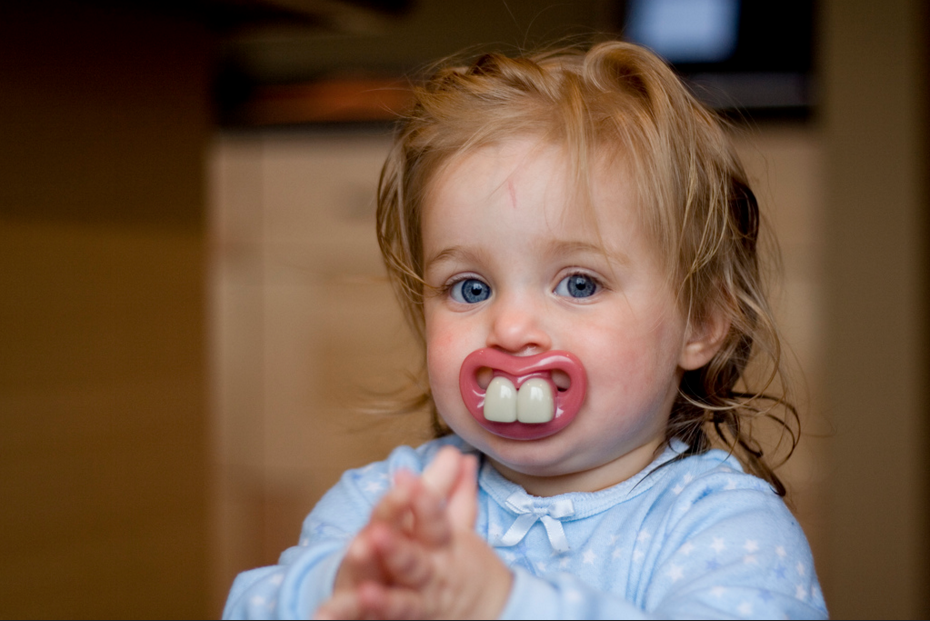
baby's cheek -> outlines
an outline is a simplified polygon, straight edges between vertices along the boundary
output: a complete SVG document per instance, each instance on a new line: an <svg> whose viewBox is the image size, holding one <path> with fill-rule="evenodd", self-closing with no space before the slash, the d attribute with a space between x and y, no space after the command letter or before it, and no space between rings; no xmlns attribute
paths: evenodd
<svg viewBox="0 0 930 621"><path fill-rule="evenodd" d="M427 334L427 360L430 370L436 369L437 371L450 365L455 354L455 343L454 334L448 331L435 331Z"/></svg>
<svg viewBox="0 0 930 621"><path fill-rule="evenodd" d="M589 393L595 396L621 401L629 405L636 403L649 408L654 400L663 398L674 379L676 364L671 352L663 344L647 339L629 339L600 347L584 361L589 374Z"/></svg>
<svg viewBox="0 0 930 621"><path fill-rule="evenodd" d="M467 352L462 351L462 346L453 329L443 331L434 331L427 334L427 366L430 384L434 395L437 399L444 398L458 394L458 377L461 365Z"/></svg>
<svg viewBox="0 0 930 621"><path fill-rule="evenodd" d="M427 309L432 311L426 313L425 331L426 333L427 344L429 348L442 348L447 347L460 337L461 331L461 322L454 321L450 314L442 309Z"/></svg>
<svg viewBox="0 0 930 621"><path fill-rule="evenodd" d="M427 345L428 351L435 353L437 355L447 355L449 350L455 345L456 336L454 330L445 329L447 330L434 330L427 334Z"/></svg>

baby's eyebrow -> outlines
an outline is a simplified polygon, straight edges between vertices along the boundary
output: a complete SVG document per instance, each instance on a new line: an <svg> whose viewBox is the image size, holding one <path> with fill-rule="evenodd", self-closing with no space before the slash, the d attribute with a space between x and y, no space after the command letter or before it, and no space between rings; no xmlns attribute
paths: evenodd
<svg viewBox="0 0 930 621"><path fill-rule="evenodd" d="M545 249L547 255L555 257L571 256L589 254L594 254L607 258L611 263L627 264L630 262L628 257L621 252L615 250L611 251L601 245L599 245L584 241L568 240L551 240Z"/></svg>
<svg viewBox="0 0 930 621"><path fill-rule="evenodd" d="M543 248L543 254L553 258L570 257L582 255L596 255L600 257L606 257L609 262L625 265L630 263L629 258L624 254L618 251L609 251L602 246L585 241L565 240L550 240ZM453 261L476 264L482 264L486 262L486 254L484 249L473 249L460 246L452 246L441 251L426 261L423 272L427 272L438 264Z"/></svg>
<svg viewBox="0 0 930 621"><path fill-rule="evenodd" d="M479 250L475 251L461 246L453 246L448 248L444 249L434 256L428 259L425 264L424 272L429 271L430 268L438 264L450 261L457 261L473 263L481 263L483 252Z"/></svg>

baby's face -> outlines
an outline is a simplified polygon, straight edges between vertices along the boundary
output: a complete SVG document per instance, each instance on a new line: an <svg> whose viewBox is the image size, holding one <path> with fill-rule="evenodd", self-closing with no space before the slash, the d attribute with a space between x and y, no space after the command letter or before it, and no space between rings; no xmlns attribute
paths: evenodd
<svg viewBox="0 0 930 621"><path fill-rule="evenodd" d="M426 283L442 292L425 297L427 359L432 393L441 416L454 431L489 457L504 474L526 485L529 478L593 472L599 487L619 482L648 464L662 439L683 369L704 363L689 353L689 330L669 285L659 252L638 219L635 194L624 171L596 170L591 183L597 226L583 207L575 206L565 157L559 148L531 140L511 141L473 151L454 161L434 183L425 206L422 220ZM551 436L533 440L506 438L491 432L468 412L459 388L459 372L466 356L485 347L516 356L529 356L557 349L576 355L586 370L588 383L583 404L571 423Z"/></svg>

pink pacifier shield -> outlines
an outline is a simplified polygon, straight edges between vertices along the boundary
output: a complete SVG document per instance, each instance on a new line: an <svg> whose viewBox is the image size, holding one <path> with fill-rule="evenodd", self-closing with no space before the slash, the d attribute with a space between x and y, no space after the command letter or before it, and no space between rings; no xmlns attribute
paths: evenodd
<svg viewBox="0 0 930 621"><path fill-rule="evenodd" d="M557 350L529 356L515 356L494 349L487 348L474 351L464 360L460 372L460 388L464 403L471 414L482 427L494 434L505 438L519 440L536 440L555 434L570 424L581 408L586 392L586 373L580 360L571 353ZM518 422L503 423L486 420L484 414L485 391L478 383L478 372L485 368L490 369L494 377L503 377L511 381L518 391L523 383L532 378L540 378L549 383L552 389L555 412L551 421L537 424ZM569 377L570 383L566 390L557 389L552 379L552 372L556 370L563 372Z"/></svg>

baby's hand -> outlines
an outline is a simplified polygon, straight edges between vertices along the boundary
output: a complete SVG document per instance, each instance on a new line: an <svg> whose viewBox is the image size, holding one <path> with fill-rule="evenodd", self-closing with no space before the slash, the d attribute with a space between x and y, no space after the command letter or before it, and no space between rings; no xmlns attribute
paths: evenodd
<svg viewBox="0 0 930 621"><path fill-rule="evenodd" d="M442 450L420 479L409 473L398 474L393 487L376 506L369 523L351 544L336 581L333 597L317 611L318 618L494 618L502 610L510 591L512 577L509 571L481 538L474 533L474 523L477 515L476 460L451 448Z"/></svg>

